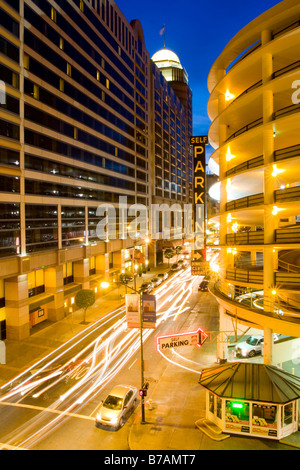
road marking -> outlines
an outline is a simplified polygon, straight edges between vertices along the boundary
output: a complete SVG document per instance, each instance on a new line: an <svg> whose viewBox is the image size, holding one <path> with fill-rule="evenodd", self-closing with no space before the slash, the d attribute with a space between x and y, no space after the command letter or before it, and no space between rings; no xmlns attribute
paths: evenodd
<svg viewBox="0 0 300 470"><path fill-rule="evenodd" d="M130 371L131 367L133 367L133 366L137 360L137 358L128 368Z"/></svg>
<svg viewBox="0 0 300 470"><path fill-rule="evenodd" d="M0 405L23 408L31 409L39 411L44 411L55 414L63 415L76 418L95 421L94 420L94 419L88 416L84 415L67 412L51 409L37 406L33 405L29 405L17 403L1 402Z"/></svg>

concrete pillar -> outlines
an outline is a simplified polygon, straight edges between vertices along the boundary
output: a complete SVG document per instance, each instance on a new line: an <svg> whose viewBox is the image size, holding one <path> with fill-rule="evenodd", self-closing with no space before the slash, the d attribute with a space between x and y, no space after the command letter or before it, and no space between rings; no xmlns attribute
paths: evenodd
<svg viewBox="0 0 300 470"><path fill-rule="evenodd" d="M49 320L55 322L60 320L64 318L64 288L63 266L59 266L51 267L45 269L45 293L54 293L54 300L47 305L47 309L48 315Z"/></svg>
<svg viewBox="0 0 300 470"><path fill-rule="evenodd" d="M124 251L122 250L118 251L113 253L113 267L119 269L120 271L121 272L124 267Z"/></svg>
<svg viewBox="0 0 300 470"><path fill-rule="evenodd" d="M30 324L28 298L28 277L26 273L22 275L5 280L5 292L6 314L6 327L7 339L12 340L22 340L30 336Z"/></svg>
<svg viewBox="0 0 300 470"><path fill-rule="evenodd" d="M148 247L148 263L150 267L156 267L157 265L157 255L156 257L157 250L157 246L159 246L159 241L152 240L150 245Z"/></svg>
<svg viewBox="0 0 300 470"><path fill-rule="evenodd" d="M79 261L73 262L73 272L74 282L77 283L81 283L83 289L89 289L89 259L87 258Z"/></svg>
<svg viewBox="0 0 300 470"><path fill-rule="evenodd" d="M96 274L101 274L105 277L104 278L108 280L109 276L109 254L107 253L105 254L101 254L96 256L95 258L95 262Z"/></svg>
<svg viewBox="0 0 300 470"><path fill-rule="evenodd" d="M269 328L265 327L264 328L264 364L271 365L272 363L272 356L273 338L273 330Z"/></svg>
<svg viewBox="0 0 300 470"><path fill-rule="evenodd" d="M261 33L261 45L264 46L264 45L272 40L272 31L270 30L263 30Z"/></svg>

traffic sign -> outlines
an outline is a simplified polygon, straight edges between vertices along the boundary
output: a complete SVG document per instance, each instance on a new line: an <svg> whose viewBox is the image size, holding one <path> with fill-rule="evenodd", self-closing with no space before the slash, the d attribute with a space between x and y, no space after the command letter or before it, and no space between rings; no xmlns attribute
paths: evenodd
<svg viewBox="0 0 300 470"><path fill-rule="evenodd" d="M208 336L200 327L197 331L182 333L157 337L157 351L165 351L176 347L189 346L194 346L201 347L204 342Z"/></svg>

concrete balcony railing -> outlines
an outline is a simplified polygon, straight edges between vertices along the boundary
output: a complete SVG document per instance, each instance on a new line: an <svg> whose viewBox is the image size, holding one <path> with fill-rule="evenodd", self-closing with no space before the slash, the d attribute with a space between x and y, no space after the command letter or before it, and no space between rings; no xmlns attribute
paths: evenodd
<svg viewBox="0 0 300 470"><path fill-rule="evenodd" d="M274 280L275 286L281 289L295 290L299 290L300 292L300 273L282 271L278 271L274 273Z"/></svg>
<svg viewBox="0 0 300 470"><path fill-rule="evenodd" d="M263 277L264 279L263 271L261 267L260 267L255 268L254 265L252 269L234 268L227 268L226 271L226 280L229 281L234 281L239 282L259 285L263 285Z"/></svg>
<svg viewBox="0 0 300 470"><path fill-rule="evenodd" d="M296 146L292 146L276 150L274 153L274 161L278 161L289 158L298 157L300 156L300 145L294 145Z"/></svg>
<svg viewBox="0 0 300 470"><path fill-rule="evenodd" d="M295 225L297 226L286 227L278 229L275 230L275 243L300 243L300 225Z"/></svg>
<svg viewBox="0 0 300 470"><path fill-rule="evenodd" d="M228 202L226 204L226 211L231 211L231 210L243 208L255 206L264 204L264 196L263 192L258 194L248 196Z"/></svg>
<svg viewBox="0 0 300 470"><path fill-rule="evenodd" d="M263 165L264 161L263 155L256 157L240 164L234 167L226 172L226 177L228 177L246 170L258 167L262 165Z"/></svg>
<svg viewBox="0 0 300 470"><path fill-rule="evenodd" d="M262 231L250 231L248 232L244 232L228 234L226 236L226 244L229 245L259 245L264 244L264 232Z"/></svg>
<svg viewBox="0 0 300 470"><path fill-rule="evenodd" d="M293 186L295 187L291 187L283 189L275 190L274 195L276 203L277 202L281 202L281 203L300 200L300 186Z"/></svg>

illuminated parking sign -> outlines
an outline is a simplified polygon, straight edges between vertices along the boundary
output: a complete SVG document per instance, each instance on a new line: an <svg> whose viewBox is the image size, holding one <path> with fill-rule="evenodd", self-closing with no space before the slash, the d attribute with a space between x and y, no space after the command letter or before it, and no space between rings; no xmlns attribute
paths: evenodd
<svg viewBox="0 0 300 470"><path fill-rule="evenodd" d="M201 347L204 342L208 336L200 327L197 331L182 333L157 337L157 351L166 351L173 348L185 346L194 346Z"/></svg>
<svg viewBox="0 0 300 470"><path fill-rule="evenodd" d="M190 143L193 147L194 163L194 199L193 203L194 215L194 244L191 265L191 271L192 275L200 275L205 274L206 268L206 255L205 257L206 237L205 221L206 215L206 146L208 143L208 136L195 136L190 138ZM199 263L202 263L201 267Z"/></svg>

